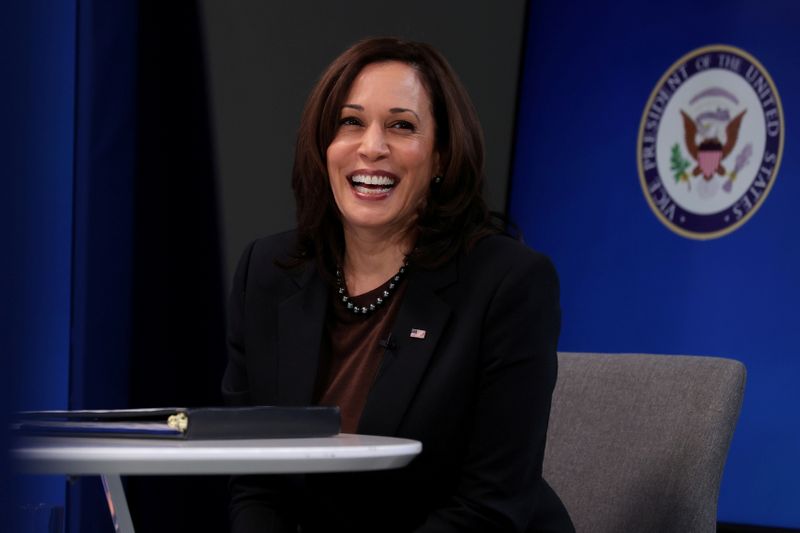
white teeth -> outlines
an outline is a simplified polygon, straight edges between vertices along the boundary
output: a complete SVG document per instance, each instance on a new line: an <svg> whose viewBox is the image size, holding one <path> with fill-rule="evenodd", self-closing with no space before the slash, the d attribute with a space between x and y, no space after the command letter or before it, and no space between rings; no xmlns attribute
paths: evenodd
<svg viewBox="0 0 800 533"><path fill-rule="evenodd" d="M373 188L369 188L357 185L353 188L359 193L365 195L376 195L385 194L392 190L390 188L379 188L381 189Z"/></svg>
<svg viewBox="0 0 800 533"><path fill-rule="evenodd" d="M355 175L351 177L351 181L355 184L375 185L392 186L394 185L395 181L394 179L389 177L383 176L361 175Z"/></svg>

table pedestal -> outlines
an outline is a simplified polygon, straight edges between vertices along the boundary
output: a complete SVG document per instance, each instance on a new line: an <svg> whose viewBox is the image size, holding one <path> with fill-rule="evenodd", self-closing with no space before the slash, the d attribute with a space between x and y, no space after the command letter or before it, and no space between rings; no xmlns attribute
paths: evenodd
<svg viewBox="0 0 800 533"><path fill-rule="evenodd" d="M116 533L134 533L134 529L123 487L121 477L116 474L100 475L103 486L107 503Z"/></svg>

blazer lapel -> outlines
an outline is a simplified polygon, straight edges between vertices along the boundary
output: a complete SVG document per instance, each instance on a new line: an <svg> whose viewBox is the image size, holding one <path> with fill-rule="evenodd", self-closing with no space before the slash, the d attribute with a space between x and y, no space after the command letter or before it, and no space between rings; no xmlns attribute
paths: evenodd
<svg viewBox="0 0 800 533"><path fill-rule="evenodd" d="M313 398L313 391L319 358L323 326L329 291L313 265L307 265L306 269L292 280L301 288L279 305L278 353L278 397L280 405L310 405Z"/></svg>
<svg viewBox="0 0 800 533"><path fill-rule="evenodd" d="M392 346L385 351L382 363L370 392L359 423L359 433L382 435L394 435L417 389L451 314L451 307L440 298L436 291L455 281L456 275L455 263L451 263L443 269L435 272L411 271L407 279L408 286L392 330Z"/></svg>

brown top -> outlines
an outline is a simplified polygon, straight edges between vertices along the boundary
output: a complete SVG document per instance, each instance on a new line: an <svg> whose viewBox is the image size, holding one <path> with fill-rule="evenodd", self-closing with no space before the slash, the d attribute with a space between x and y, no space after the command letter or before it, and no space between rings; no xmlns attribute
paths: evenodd
<svg viewBox="0 0 800 533"><path fill-rule="evenodd" d="M341 412L341 431L347 433L355 433L368 395L386 349L379 343L388 337L405 291L406 283L402 281L385 304L369 315L357 315L346 309L336 294L329 299L324 332L315 396L318 405L339 405ZM351 297L351 301L359 307L373 303L388 285L388 281L383 285L359 296Z"/></svg>

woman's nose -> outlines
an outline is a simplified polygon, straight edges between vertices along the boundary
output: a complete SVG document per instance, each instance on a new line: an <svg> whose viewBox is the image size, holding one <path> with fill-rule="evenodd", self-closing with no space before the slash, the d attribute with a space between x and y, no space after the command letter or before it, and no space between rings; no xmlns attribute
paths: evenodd
<svg viewBox="0 0 800 533"><path fill-rule="evenodd" d="M368 126L364 131L359 148L359 155L370 160L380 159L388 154L389 150L386 141L385 132L381 124L373 123Z"/></svg>

